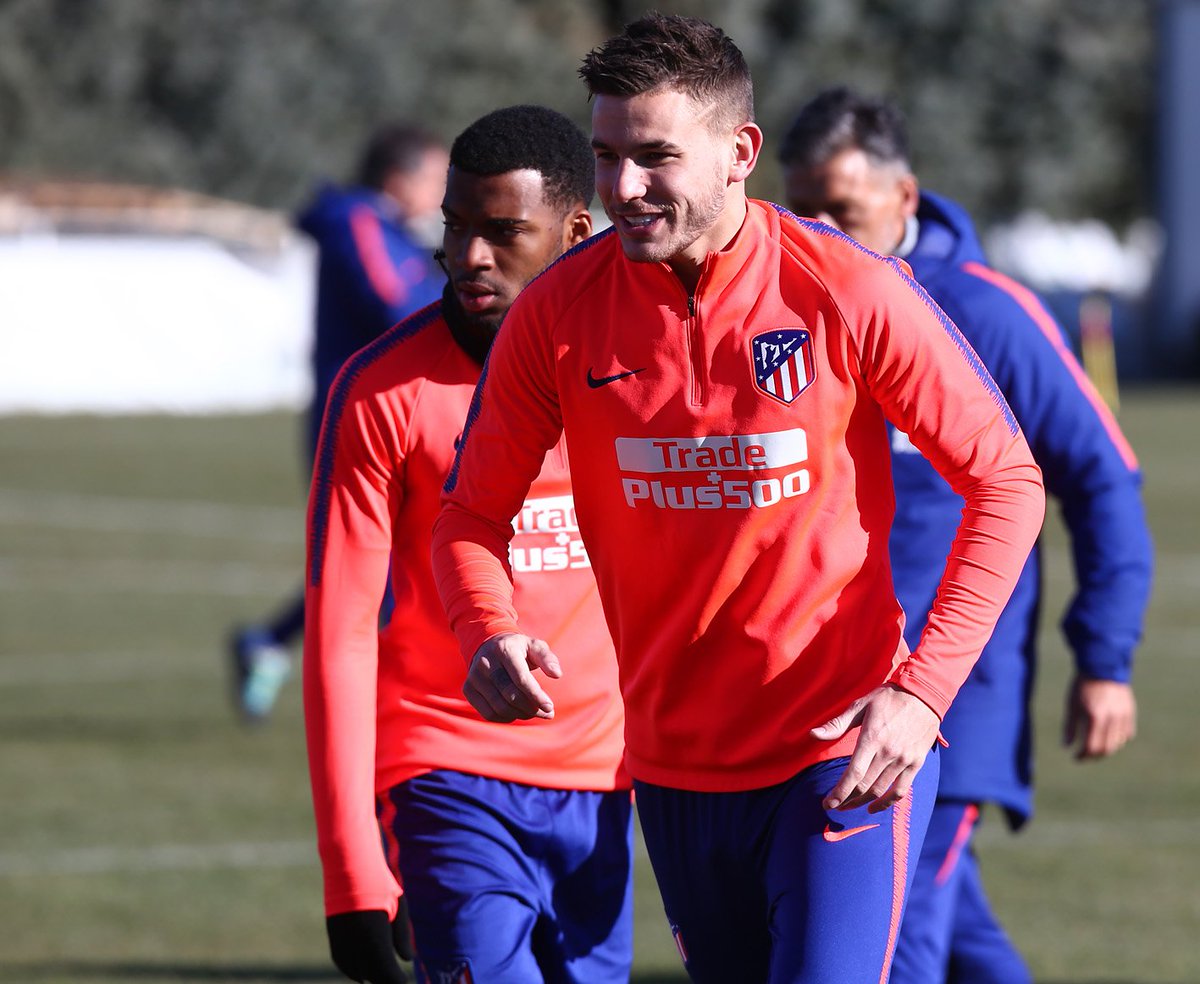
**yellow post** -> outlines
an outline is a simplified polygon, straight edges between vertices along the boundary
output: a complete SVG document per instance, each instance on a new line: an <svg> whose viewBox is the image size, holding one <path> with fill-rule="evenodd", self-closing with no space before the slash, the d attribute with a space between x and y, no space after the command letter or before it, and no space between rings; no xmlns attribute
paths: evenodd
<svg viewBox="0 0 1200 984"><path fill-rule="evenodd" d="M1082 360L1085 371L1100 394L1114 413L1119 407L1119 397L1112 323L1112 305L1106 295L1097 292L1086 295L1080 305L1080 327Z"/></svg>

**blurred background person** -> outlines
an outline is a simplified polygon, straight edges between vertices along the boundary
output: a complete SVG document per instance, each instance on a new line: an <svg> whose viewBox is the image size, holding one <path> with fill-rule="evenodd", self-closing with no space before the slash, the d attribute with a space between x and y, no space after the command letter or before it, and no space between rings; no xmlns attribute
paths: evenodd
<svg viewBox="0 0 1200 984"><path fill-rule="evenodd" d="M307 419L307 452L311 463L330 387L345 360L392 325L440 297L445 278L433 260L432 250L439 240L448 155L444 142L427 130L408 122L391 122L374 132L363 150L354 181L344 187L325 183L298 216L297 225L315 241L318 253L312 400ZM304 590L299 589L274 613L259 622L235 628L229 647L238 709L247 721L261 721L269 714L292 667L291 647L304 625Z"/></svg>
<svg viewBox="0 0 1200 984"><path fill-rule="evenodd" d="M1112 755L1135 735L1136 703L1129 679L1151 586L1152 548L1140 493L1141 477L1136 458L1109 411L1078 365L1059 326L1031 290L988 267L970 219L958 205L920 187L910 165L905 121L897 107L842 87L822 91L800 109L780 147L788 208L837 227L874 251L903 258L926 290L953 320L1002 389L1043 472L1047 492L1057 498L1072 542L1077 588L1063 619L1064 632L1075 657L1076 671L1067 696L1063 738L1081 761ZM1041 586L1039 550L1035 548L985 650L941 725L949 746L943 753L938 799L908 901L892 973L893 984L934 984L941 981L1011 984L1032 980L1022 960L989 908L971 843L982 803L999 803L1015 830L1032 815L1032 744L1030 714ZM906 614L905 640L914 647L921 634L963 505L960 499L902 433L889 425L897 507L889 548L898 597Z"/></svg>

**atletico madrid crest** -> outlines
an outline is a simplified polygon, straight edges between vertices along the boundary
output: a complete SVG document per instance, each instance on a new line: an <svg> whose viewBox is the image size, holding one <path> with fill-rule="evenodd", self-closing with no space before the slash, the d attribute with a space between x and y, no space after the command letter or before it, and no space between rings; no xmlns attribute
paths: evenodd
<svg viewBox="0 0 1200 984"><path fill-rule="evenodd" d="M750 342L751 352L756 382L759 389L785 404L790 404L813 382L815 375L815 363L811 334L804 328L780 328L755 335Z"/></svg>

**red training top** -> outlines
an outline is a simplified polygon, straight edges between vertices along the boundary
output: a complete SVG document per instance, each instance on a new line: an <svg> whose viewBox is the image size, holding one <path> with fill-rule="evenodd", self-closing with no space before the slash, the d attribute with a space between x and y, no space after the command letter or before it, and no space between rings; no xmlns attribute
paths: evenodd
<svg viewBox="0 0 1200 984"><path fill-rule="evenodd" d="M751 200L744 225L726 249L709 255L692 297L666 264L631 262L611 231L583 243L528 286L511 309L492 351L434 531L434 571L463 653L471 654L491 635L516 629L503 564L507 527L546 451L566 432L578 515L617 650L626 712L627 765L635 778L666 786L703 791L742 790L780 782L811 763L850 753L858 733L823 743L808 732L889 680L943 714L985 644L1040 527L1045 503L1038 469L1002 395L957 329L897 262L882 259L836 231ZM903 430L965 499L964 517L918 651L907 653L889 565L888 540L893 504L885 415Z"/></svg>
<svg viewBox="0 0 1200 984"><path fill-rule="evenodd" d="M400 323L348 360L332 390L321 435L309 504L304 686L309 761L328 914L373 907L394 913L399 889L384 860L374 809L376 794L431 769L452 769L547 788L609 790L630 785L621 763L623 716L613 650L575 518L564 448L552 449L503 539L510 537L523 630L548 641L569 669L563 680L545 682L562 712L554 720L502 725L485 722L461 695L466 670L436 593L430 565L431 528L481 366L454 339L437 303ZM395 608L385 629L378 630L379 608L390 565Z"/></svg>

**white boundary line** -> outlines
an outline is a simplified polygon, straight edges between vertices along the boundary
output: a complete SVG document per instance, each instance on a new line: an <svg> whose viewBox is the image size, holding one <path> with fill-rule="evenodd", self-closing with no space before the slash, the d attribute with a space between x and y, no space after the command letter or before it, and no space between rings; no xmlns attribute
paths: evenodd
<svg viewBox="0 0 1200 984"><path fill-rule="evenodd" d="M0 588L27 590L51 590L65 594L135 593L156 595L195 594L241 597L269 596L285 589L290 581L299 586L304 577L304 560L266 564L225 560L121 558L81 558L44 558L0 559Z"/></svg>
<svg viewBox="0 0 1200 984"><path fill-rule="evenodd" d="M10 851L0 853L0 877L59 875L83 875L140 872L316 866L318 862L315 842L297 840L260 843L234 843L199 845L168 844L137 847L100 846L60 849L53 851L18 852Z"/></svg>
<svg viewBox="0 0 1200 984"><path fill-rule="evenodd" d="M50 875L96 875L144 872L303 867L318 865L315 841L292 840L268 842L236 842L213 844L167 844L133 847L105 845L47 850L0 852L0 878L35 877ZM1196 842L1196 822L1189 817L1139 821L1133 818L1111 821L1093 818L1077 820L1034 820L1026 831L1011 836L997 823L984 828L976 839L985 856L1005 850L1094 850L1115 845L1134 846L1148 851L1171 847L1193 847Z"/></svg>
<svg viewBox="0 0 1200 984"><path fill-rule="evenodd" d="M172 652L167 659L161 653L125 651L39 654L4 654L0 662L0 687L67 685L71 686L185 678L210 679L226 668L221 641L217 640L211 652Z"/></svg>
<svg viewBox="0 0 1200 984"><path fill-rule="evenodd" d="M100 532L159 532L182 536L246 539L270 543L301 543L304 536L304 511L302 506L291 508L180 500L132 498L59 492L0 489L0 524L40 526Z"/></svg>

